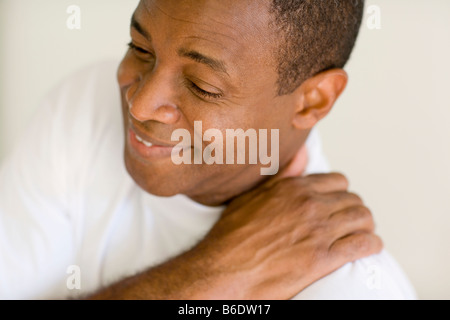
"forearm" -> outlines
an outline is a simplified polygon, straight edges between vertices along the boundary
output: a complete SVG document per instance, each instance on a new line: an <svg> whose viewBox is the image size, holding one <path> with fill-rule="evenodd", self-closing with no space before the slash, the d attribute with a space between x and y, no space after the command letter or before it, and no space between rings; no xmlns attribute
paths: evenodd
<svg viewBox="0 0 450 320"><path fill-rule="evenodd" d="M223 298L225 284L224 275L220 275L216 266L207 255L200 250L196 249L190 251L163 264L143 272L135 276L130 277L101 290L87 299L97 300L177 300L208 299Z"/></svg>
<svg viewBox="0 0 450 320"><path fill-rule="evenodd" d="M229 205L220 219L201 242L192 250L164 264L122 281L93 295L94 299L289 299L311 284L347 263L379 252L382 248L382 242L374 233L374 224L370 210L364 206L360 197L347 191L348 182L343 176L335 174L286 179L270 186L263 186L259 193L249 193L242 196Z"/></svg>

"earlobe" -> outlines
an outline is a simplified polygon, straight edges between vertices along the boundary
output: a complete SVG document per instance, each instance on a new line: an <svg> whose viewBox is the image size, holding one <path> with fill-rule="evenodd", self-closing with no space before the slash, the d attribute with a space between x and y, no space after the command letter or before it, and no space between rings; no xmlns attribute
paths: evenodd
<svg viewBox="0 0 450 320"><path fill-rule="evenodd" d="M335 103L344 90L348 81L348 75L343 69L333 69L321 73L313 77L306 80L297 90L299 91L293 94L296 94L297 107L293 122L294 126L298 129L303 130L311 129L330 112Z"/></svg>

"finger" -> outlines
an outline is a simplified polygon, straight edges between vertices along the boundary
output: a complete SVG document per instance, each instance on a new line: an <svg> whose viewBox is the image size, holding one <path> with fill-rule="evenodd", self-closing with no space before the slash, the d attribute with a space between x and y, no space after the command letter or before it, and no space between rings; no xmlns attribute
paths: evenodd
<svg viewBox="0 0 450 320"><path fill-rule="evenodd" d="M278 184L283 183L283 187L290 191L294 191L299 196L306 194L304 193L332 194L338 192L343 192L347 193L346 191L348 187L348 180L342 174L336 173L330 173L328 174L316 174L303 177L296 177L286 178L282 180L269 182L264 184L260 187L260 190L267 190L276 187Z"/></svg>
<svg viewBox="0 0 450 320"><path fill-rule="evenodd" d="M326 174L315 174L300 178L302 184L307 185L313 192L320 193L331 193L345 191L348 189L349 185L347 178L343 175L339 173L330 173Z"/></svg>
<svg viewBox="0 0 450 320"><path fill-rule="evenodd" d="M341 266L349 262L352 262L380 252L383 248L383 243L380 237L372 233L355 233L342 238L332 243L329 249L328 255L331 260L338 265Z"/></svg>
<svg viewBox="0 0 450 320"><path fill-rule="evenodd" d="M358 205L359 206L349 207L334 213L329 217L328 222L330 225L330 229L335 238L338 239L350 234L361 232L371 233L375 230L375 225L371 211L367 207Z"/></svg>
<svg viewBox="0 0 450 320"><path fill-rule="evenodd" d="M315 195L317 201L326 207L325 213L330 217L340 211L353 207L364 206L362 199L356 194L345 191L336 191L338 192L324 193Z"/></svg>

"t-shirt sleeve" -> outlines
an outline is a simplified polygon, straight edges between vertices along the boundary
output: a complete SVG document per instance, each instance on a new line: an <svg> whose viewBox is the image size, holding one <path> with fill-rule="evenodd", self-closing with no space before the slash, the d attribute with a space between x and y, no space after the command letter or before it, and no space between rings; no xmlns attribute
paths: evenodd
<svg viewBox="0 0 450 320"><path fill-rule="evenodd" d="M312 284L297 295L293 300L395 300L412 300L417 299L416 293L410 282L400 267L387 251L384 250L380 253L354 262L348 263L336 271Z"/></svg>
<svg viewBox="0 0 450 320"><path fill-rule="evenodd" d="M58 122L59 112L56 101L49 100L39 108L26 131L22 134L13 151L4 161L0 168L0 299L20 299L51 298L53 293L66 291L65 287L68 268L71 264L74 252L71 219L68 209L67 188L67 162L64 141L62 135L64 123Z"/></svg>

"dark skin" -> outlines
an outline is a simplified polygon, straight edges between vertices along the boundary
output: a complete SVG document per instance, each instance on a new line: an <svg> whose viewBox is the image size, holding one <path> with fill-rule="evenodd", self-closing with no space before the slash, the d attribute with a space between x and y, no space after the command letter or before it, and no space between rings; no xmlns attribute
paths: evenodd
<svg viewBox="0 0 450 320"><path fill-rule="evenodd" d="M284 167L304 143L310 128L298 129L292 123L295 109L290 96L277 97L275 59L270 55L275 45L274 35L267 28L269 14L254 15L254 12L267 12L263 2L238 1L232 6L220 1L209 2L143 1L136 10L135 19L152 38L150 42L134 28L130 28L134 45L152 54L146 54L131 49L122 62L118 76L122 91L125 125L127 129L129 119L151 137L170 143L172 131L181 128L189 130L194 135L194 121L202 120L204 132L211 127L222 131L224 138L226 129L280 129L280 167ZM145 161L134 155L128 148L125 157L129 173L144 190L156 195L169 196L181 193L200 203L208 205L219 205L253 187L263 180L258 165L187 165L175 166L169 158L152 162ZM227 72L215 71L210 67L177 54L181 50L194 50L206 56L223 61ZM188 85L185 81L192 81L203 90L215 94L222 93L220 98L206 97ZM146 81L135 81L143 77Z"/></svg>
<svg viewBox="0 0 450 320"><path fill-rule="evenodd" d="M307 160L304 144L313 126L327 115L346 86L347 74L341 69L330 70L310 78L289 95L277 96L277 59L273 54L279 44L276 36L269 27L271 20L267 1L253 1L185 0L142 0L135 12L131 28L132 46L119 66L118 79L121 90L126 142L125 161L128 172L143 190L162 197L183 194L200 203L212 206L226 204L227 208L218 222L208 234L195 248L163 264L104 289L91 298L104 299L256 299L261 298L288 299L312 283L346 263L380 251L382 247L381 240L373 234L374 226L371 214L357 195L348 192L348 181L340 174L316 175L300 178ZM223 132L227 129L278 129L280 133L279 157L281 172L269 178L260 175L260 165L174 165L170 157L147 159L134 150L129 141L128 130L132 126L153 143L174 146L171 137L173 130L183 128L194 134L194 120L203 122L203 131L213 127Z"/></svg>

